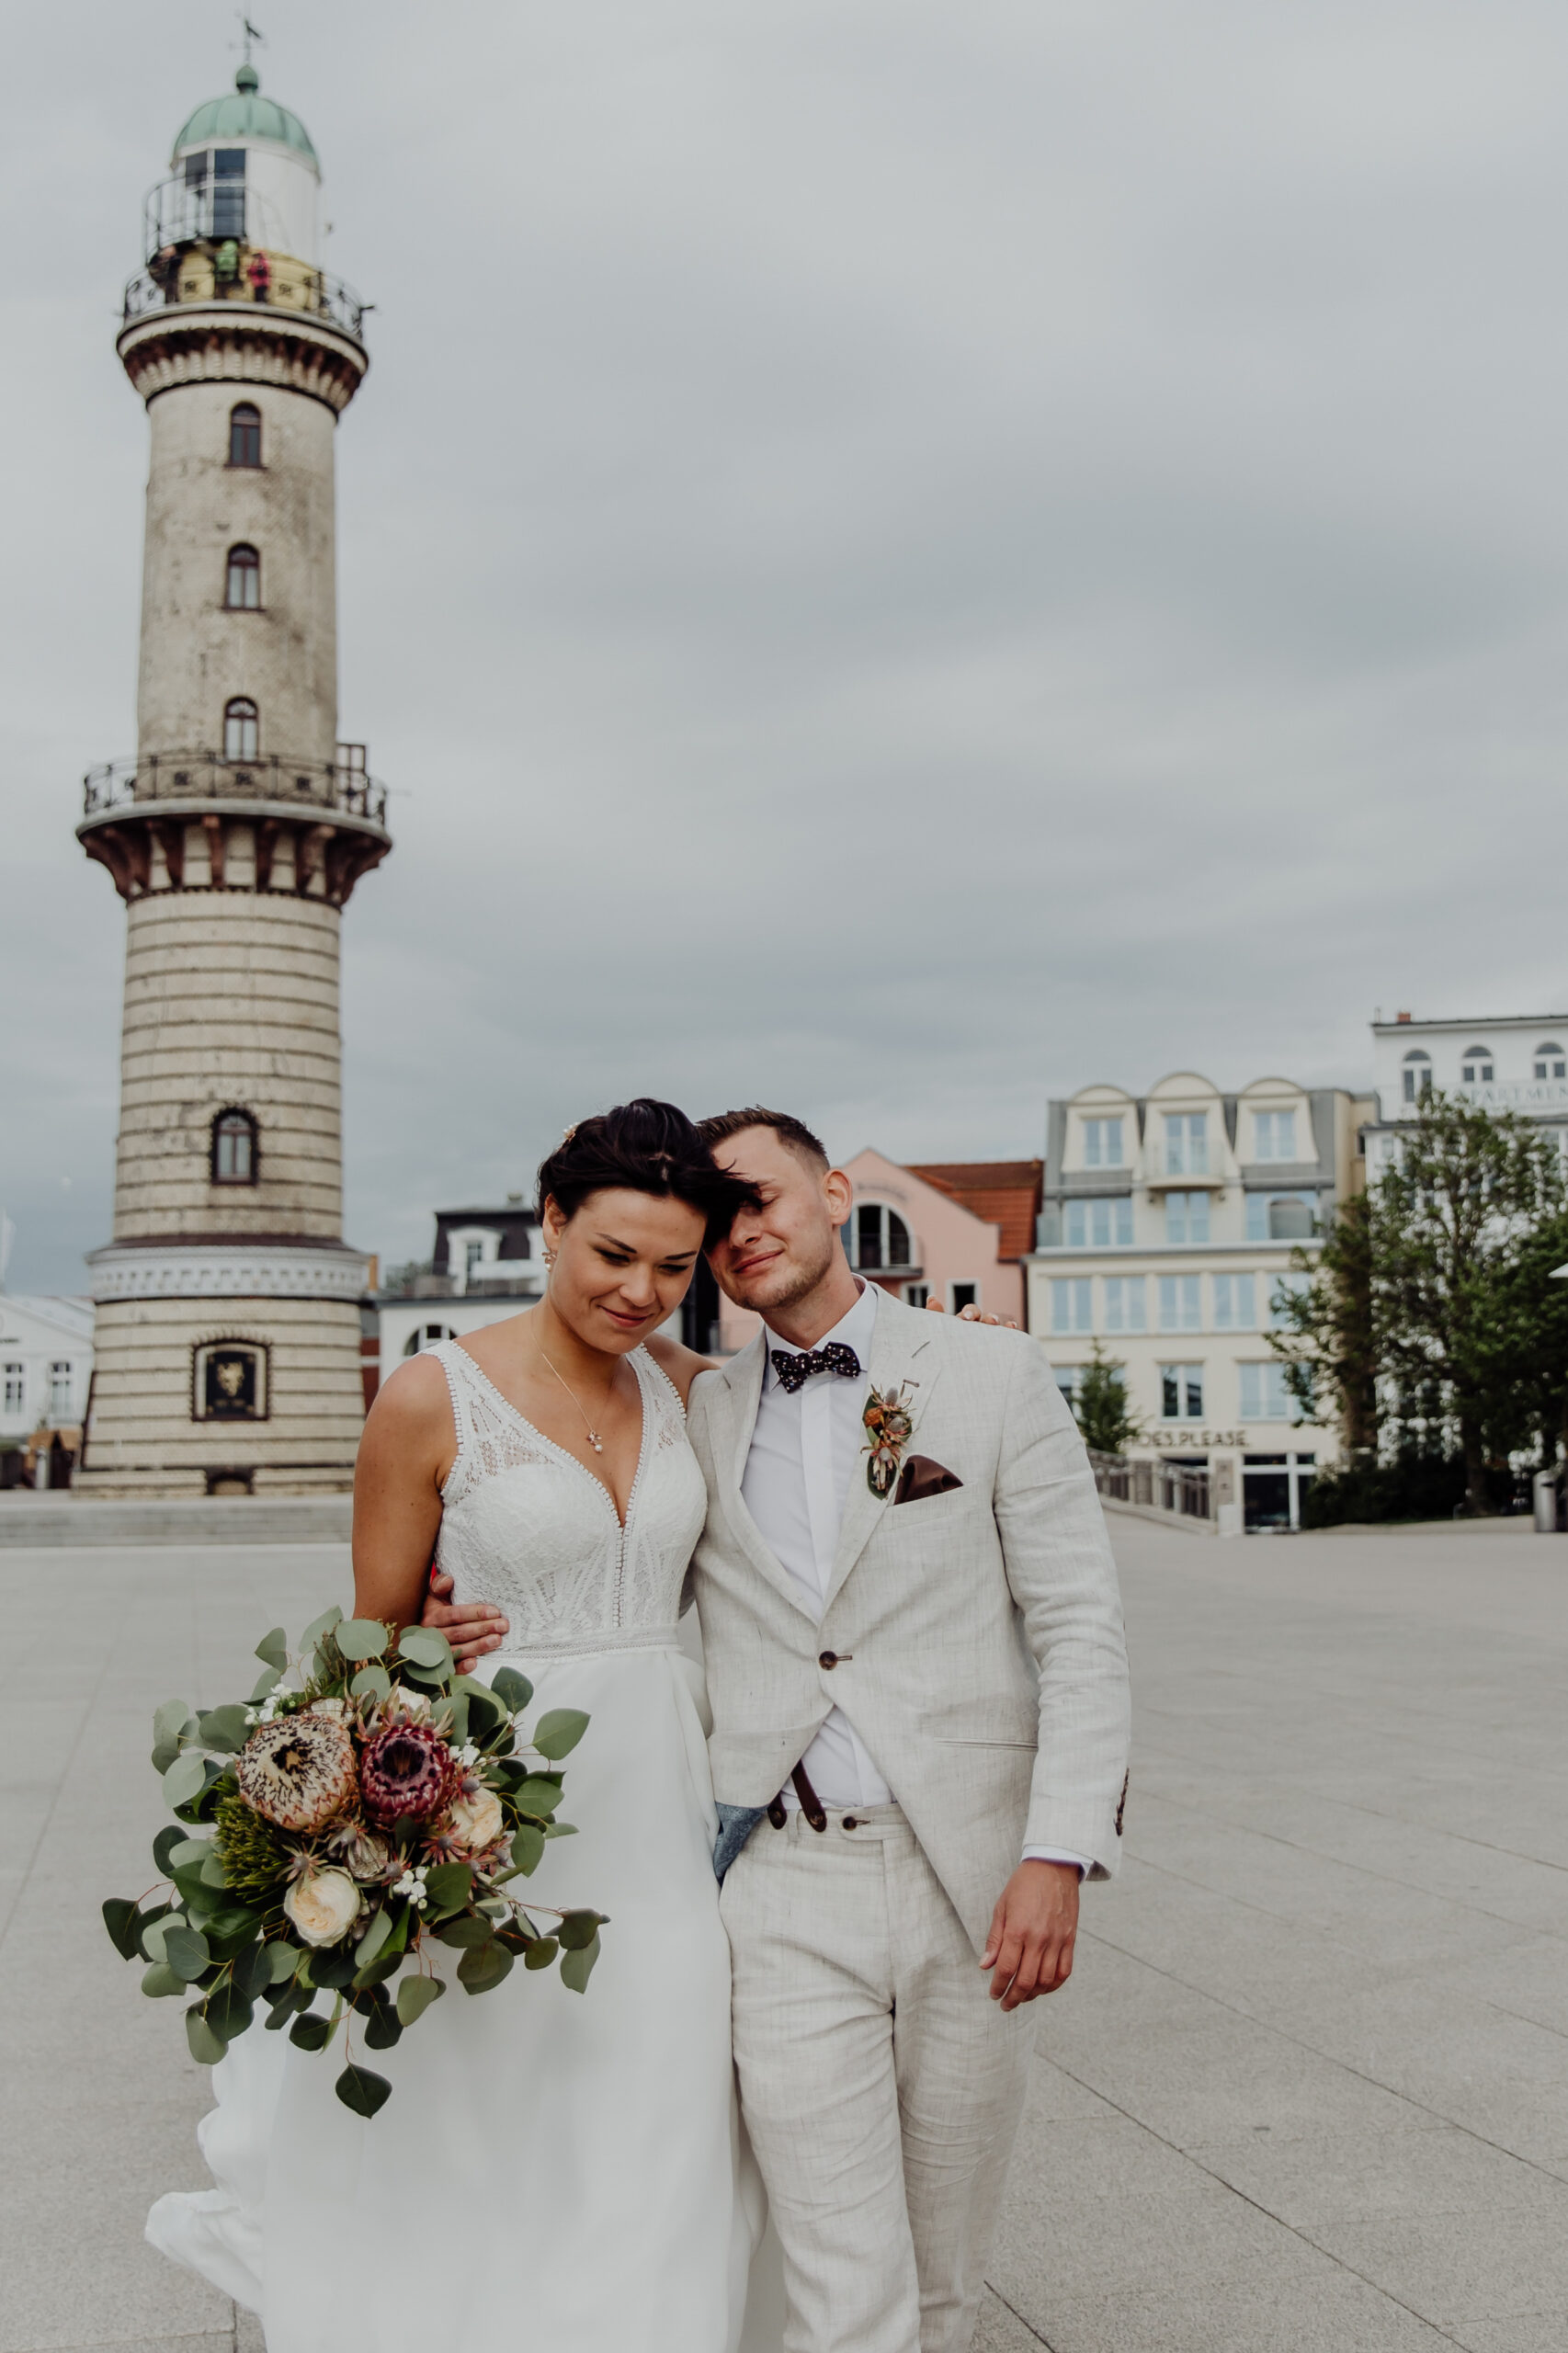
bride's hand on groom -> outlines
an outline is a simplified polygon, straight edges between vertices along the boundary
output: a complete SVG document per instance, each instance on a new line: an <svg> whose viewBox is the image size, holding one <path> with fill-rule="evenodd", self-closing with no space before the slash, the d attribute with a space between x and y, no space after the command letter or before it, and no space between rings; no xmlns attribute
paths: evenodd
<svg viewBox="0 0 1568 2353"><path fill-rule="evenodd" d="M470 1674L480 1656L497 1648L509 1629L509 1620L496 1605L480 1602L454 1606L449 1598L454 1587L451 1577L433 1569L420 1624L441 1631L449 1642L461 1674Z"/></svg>
<svg viewBox="0 0 1568 2353"><path fill-rule="evenodd" d="M981 1967L994 1972L989 1994L1007 2011L1059 1988L1071 1974L1079 1908L1079 1873L1074 1866L1030 1859L1020 1864L997 1901Z"/></svg>
<svg viewBox="0 0 1568 2353"><path fill-rule="evenodd" d="M976 1305L971 1302L959 1311L955 1320L976 1322L1010 1330L1021 1329L1016 1319L1000 1317L993 1313L983 1312ZM940 1314L946 1312L940 1300L933 1297L926 1302L927 1311Z"/></svg>

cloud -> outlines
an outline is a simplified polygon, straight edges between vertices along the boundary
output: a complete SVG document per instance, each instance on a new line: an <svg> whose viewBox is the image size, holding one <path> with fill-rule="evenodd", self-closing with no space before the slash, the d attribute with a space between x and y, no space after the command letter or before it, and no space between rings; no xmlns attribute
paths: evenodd
<svg viewBox="0 0 1568 2353"><path fill-rule="evenodd" d="M359 887L346 924L347 1233L394 1259L424 1253L434 1205L518 1187L569 1119L631 1091L665 1091L698 1110L756 1097L801 1107L837 1144L924 1158L1039 1151L1045 1097L1100 1076L1140 1086L1169 1066L1360 1083L1372 1008L1561 1009L1559 803L1568 535L1560 458L1559 88L1568 28L1546 5L1256 7L826 0L414 8L278 1L261 61L267 87L303 114L324 162L333 265L371 298L372 374L339 431L342 722L393 789L394 857ZM3 423L14 527L0 608L7 858L0 935L6 1199L20 1227L11 1281L65 1286L108 1225L121 913L72 840L74 776L131 745L143 423L111 353L118 285L136 265L138 204L177 121L233 71L225 17L200 0L161 0L131 41L104 0L28 19L5 99L6 194L49 218L13 248Z"/></svg>

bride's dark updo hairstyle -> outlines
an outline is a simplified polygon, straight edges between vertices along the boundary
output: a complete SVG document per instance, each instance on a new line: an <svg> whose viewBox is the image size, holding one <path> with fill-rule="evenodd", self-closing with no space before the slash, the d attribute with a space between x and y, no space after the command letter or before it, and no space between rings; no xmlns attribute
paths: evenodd
<svg viewBox="0 0 1568 2353"><path fill-rule="evenodd" d="M718 1167L697 1128L676 1106L653 1098L638 1098L580 1121L539 1167L538 1207L541 1218L547 1199L552 1198L568 1221L592 1194L608 1189L626 1189L681 1201L704 1216L707 1245L722 1238L741 1208L755 1205L756 1196L751 1185Z"/></svg>

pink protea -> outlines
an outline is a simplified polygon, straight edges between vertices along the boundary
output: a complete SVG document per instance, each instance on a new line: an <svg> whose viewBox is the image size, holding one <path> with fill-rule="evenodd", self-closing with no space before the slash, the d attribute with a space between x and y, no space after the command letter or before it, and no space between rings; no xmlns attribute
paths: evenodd
<svg viewBox="0 0 1568 2353"><path fill-rule="evenodd" d="M403 1722L384 1729L367 1745L360 1758L359 1774L365 1813L384 1828L407 1819L429 1819L446 1809L459 1779L451 1750L440 1735L426 1726Z"/></svg>

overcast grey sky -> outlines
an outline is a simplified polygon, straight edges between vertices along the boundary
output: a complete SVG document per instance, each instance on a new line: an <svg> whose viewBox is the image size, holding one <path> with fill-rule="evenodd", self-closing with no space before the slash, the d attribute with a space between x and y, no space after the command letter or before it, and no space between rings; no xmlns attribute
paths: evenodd
<svg viewBox="0 0 1568 2353"><path fill-rule="evenodd" d="M372 374L339 430L341 725L393 790L394 856L358 889L345 923L347 1235L392 1260L426 1253L432 1208L517 1189L569 1119L640 1090L705 1110L756 1097L802 1110L843 1154L868 1142L911 1159L1038 1153L1047 1096L1192 1065L1228 1086L1275 1070L1314 1083L1365 1081L1372 1010L1564 1010L1562 802L1568 738L1564 98L1568 20L1560 0L581 0L261 1L263 86L304 117L324 163L332 266L371 301ZM13 20L0 122L6 209L0 961L0 1197L20 1228L9 1288L77 1288L81 1252L108 1237L123 910L73 839L81 770L132 750L145 420L112 352L120 284L139 265L140 205L188 109L232 80L235 18L219 0L73 1Z"/></svg>

